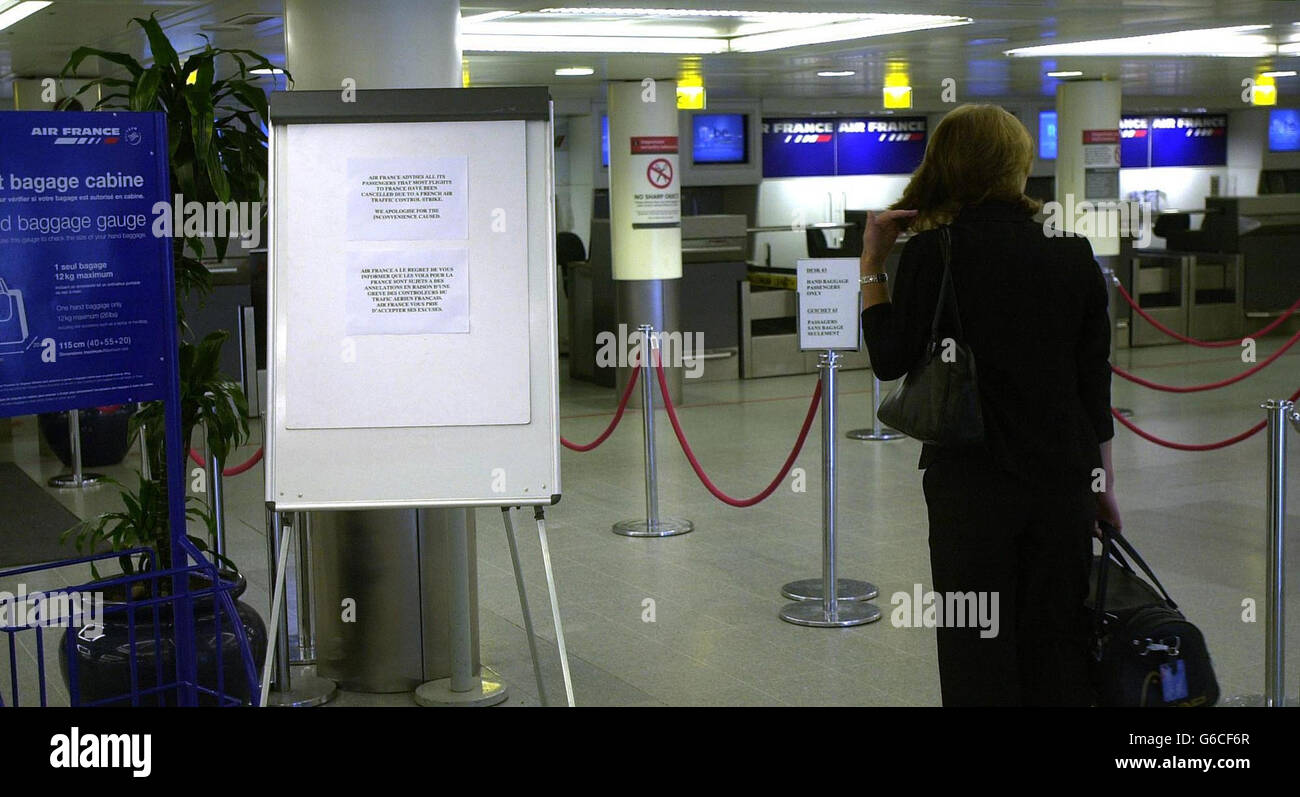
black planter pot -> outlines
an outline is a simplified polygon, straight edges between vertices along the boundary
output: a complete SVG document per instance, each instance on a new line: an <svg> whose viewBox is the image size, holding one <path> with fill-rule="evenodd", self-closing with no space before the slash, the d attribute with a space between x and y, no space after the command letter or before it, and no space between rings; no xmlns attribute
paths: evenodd
<svg viewBox="0 0 1300 797"><path fill-rule="evenodd" d="M121 405L113 408L93 408L80 410L80 427L83 468L107 467L121 463L131 445L128 435L128 423L134 411L134 405ZM39 427L46 442L65 467L72 468L71 443L69 436L68 412L43 413L38 416Z"/></svg>
<svg viewBox="0 0 1300 797"><path fill-rule="evenodd" d="M80 703L86 704L113 699L104 705L118 707L130 706L130 640L127 611L110 611L110 606L124 604L111 601L106 605L102 628L85 626L77 630L76 647ZM161 684L175 683L174 605L169 602L154 608L137 608L135 619L136 663L138 690L145 691L158 685L157 648L161 648ZM193 600L198 661L198 684L213 691L218 688L216 601L209 595ZM230 618L223 613L220 620L223 692L246 703L250 701L252 692L244 667L235 630ZM255 667L260 667L267 648L266 626L255 609L236 599L235 608L251 647ZM177 689L166 689L155 695L141 695L141 706L168 706L177 704ZM66 635L60 645L60 668L65 686L71 686ZM244 576L223 572L222 579L236 582L231 598L238 598L248 586ZM214 697L200 693L199 704L209 706L218 704ZM191 588L198 589L208 585L208 580L194 576Z"/></svg>

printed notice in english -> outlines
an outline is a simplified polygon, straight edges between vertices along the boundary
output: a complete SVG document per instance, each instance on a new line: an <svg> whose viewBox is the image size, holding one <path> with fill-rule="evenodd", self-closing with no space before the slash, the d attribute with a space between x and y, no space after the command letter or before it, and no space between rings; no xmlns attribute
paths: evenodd
<svg viewBox="0 0 1300 797"><path fill-rule="evenodd" d="M348 158L347 240L361 241L422 240L464 240L468 239L467 192L467 158L463 156L431 158Z"/></svg>
<svg viewBox="0 0 1300 797"><path fill-rule="evenodd" d="M856 258L827 258L823 259L803 259L796 262L799 299L799 316L800 348L804 350L858 350L860 338L860 322L859 263Z"/></svg>
<svg viewBox="0 0 1300 797"><path fill-rule="evenodd" d="M462 334L469 333L468 251L461 248L451 249L354 251L349 253L346 277L346 335L351 336L374 335Z"/></svg>

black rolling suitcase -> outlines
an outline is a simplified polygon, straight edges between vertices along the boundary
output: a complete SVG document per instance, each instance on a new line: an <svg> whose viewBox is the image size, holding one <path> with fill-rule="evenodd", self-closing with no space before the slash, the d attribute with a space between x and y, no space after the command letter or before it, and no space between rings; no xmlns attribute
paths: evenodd
<svg viewBox="0 0 1300 797"><path fill-rule="evenodd" d="M1092 587L1088 605L1094 616L1094 642L1092 672L1097 704L1101 706L1182 707L1213 706L1219 698L1219 689L1204 637L1198 628L1186 619L1145 561L1118 531L1103 522L1103 553L1093 561ZM1150 583L1135 571L1130 560L1140 568Z"/></svg>

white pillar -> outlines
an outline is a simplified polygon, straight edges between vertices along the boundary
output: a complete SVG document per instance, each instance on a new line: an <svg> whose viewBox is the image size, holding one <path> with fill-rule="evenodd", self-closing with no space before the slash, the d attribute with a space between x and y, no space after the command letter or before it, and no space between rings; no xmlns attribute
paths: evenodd
<svg viewBox="0 0 1300 797"><path fill-rule="evenodd" d="M678 151L678 113L676 105L676 80L647 80L610 83L608 95L610 164L609 181L612 270L617 292L617 320L631 332L648 323L658 332L678 332L682 264L681 247L681 176ZM681 401L682 370L666 350L663 363L672 401ZM620 392L634 369L622 367L616 381ZM629 403L639 407L638 395Z"/></svg>
<svg viewBox="0 0 1300 797"><path fill-rule="evenodd" d="M1056 198L1068 211L1064 214L1066 230L1074 231L1074 219L1068 209L1082 202L1114 201L1119 199L1119 126L1121 107L1121 83L1109 79L1061 82L1057 87L1058 149L1056 163ZM1104 235L1088 235L1094 251L1098 256L1119 254L1119 237L1116 230L1106 229Z"/></svg>
<svg viewBox="0 0 1300 797"><path fill-rule="evenodd" d="M455 628L463 631L466 617L452 618L453 607L468 605L473 669L478 670L476 575L472 510L396 510L313 513L313 547L320 566L313 574L313 588L322 611L318 631L318 670L349 687L365 691L401 691L414 688L422 682L451 675L454 665L450 635ZM358 90L404 88L458 88L462 86L462 55L459 43L460 0L285 0L286 67L294 78L294 90L342 90L348 78ZM339 598L352 598L358 607L357 623L339 623ZM463 583L468 568L469 601L454 599L453 584ZM404 454L416 458L421 452L409 451Z"/></svg>

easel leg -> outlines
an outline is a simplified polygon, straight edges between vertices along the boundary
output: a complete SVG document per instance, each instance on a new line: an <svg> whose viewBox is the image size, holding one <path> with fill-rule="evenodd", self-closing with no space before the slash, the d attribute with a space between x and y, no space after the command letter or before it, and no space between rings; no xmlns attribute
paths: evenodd
<svg viewBox="0 0 1300 797"><path fill-rule="evenodd" d="M276 575L273 592L268 644L262 674L260 706L264 708L268 704L271 673L277 650L280 622L280 614L284 604L288 554L295 529L292 524L285 530L281 525L280 513L273 513L273 527L272 531L282 529L276 568Z"/></svg>
<svg viewBox="0 0 1300 797"><path fill-rule="evenodd" d="M535 631L531 617L512 515L510 507L502 507L503 519L517 586L519 599L540 700L543 706L550 706L542 673Z"/></svg>
<svg viewBox="0 0 1300 797"><path fill-rule="evenodd" d="M575 707L570 669L559 610L556 588L545 528L544 508L537 506L534 511L539 537L548 589L549 598L552 610L568 706Z"/></svg>

